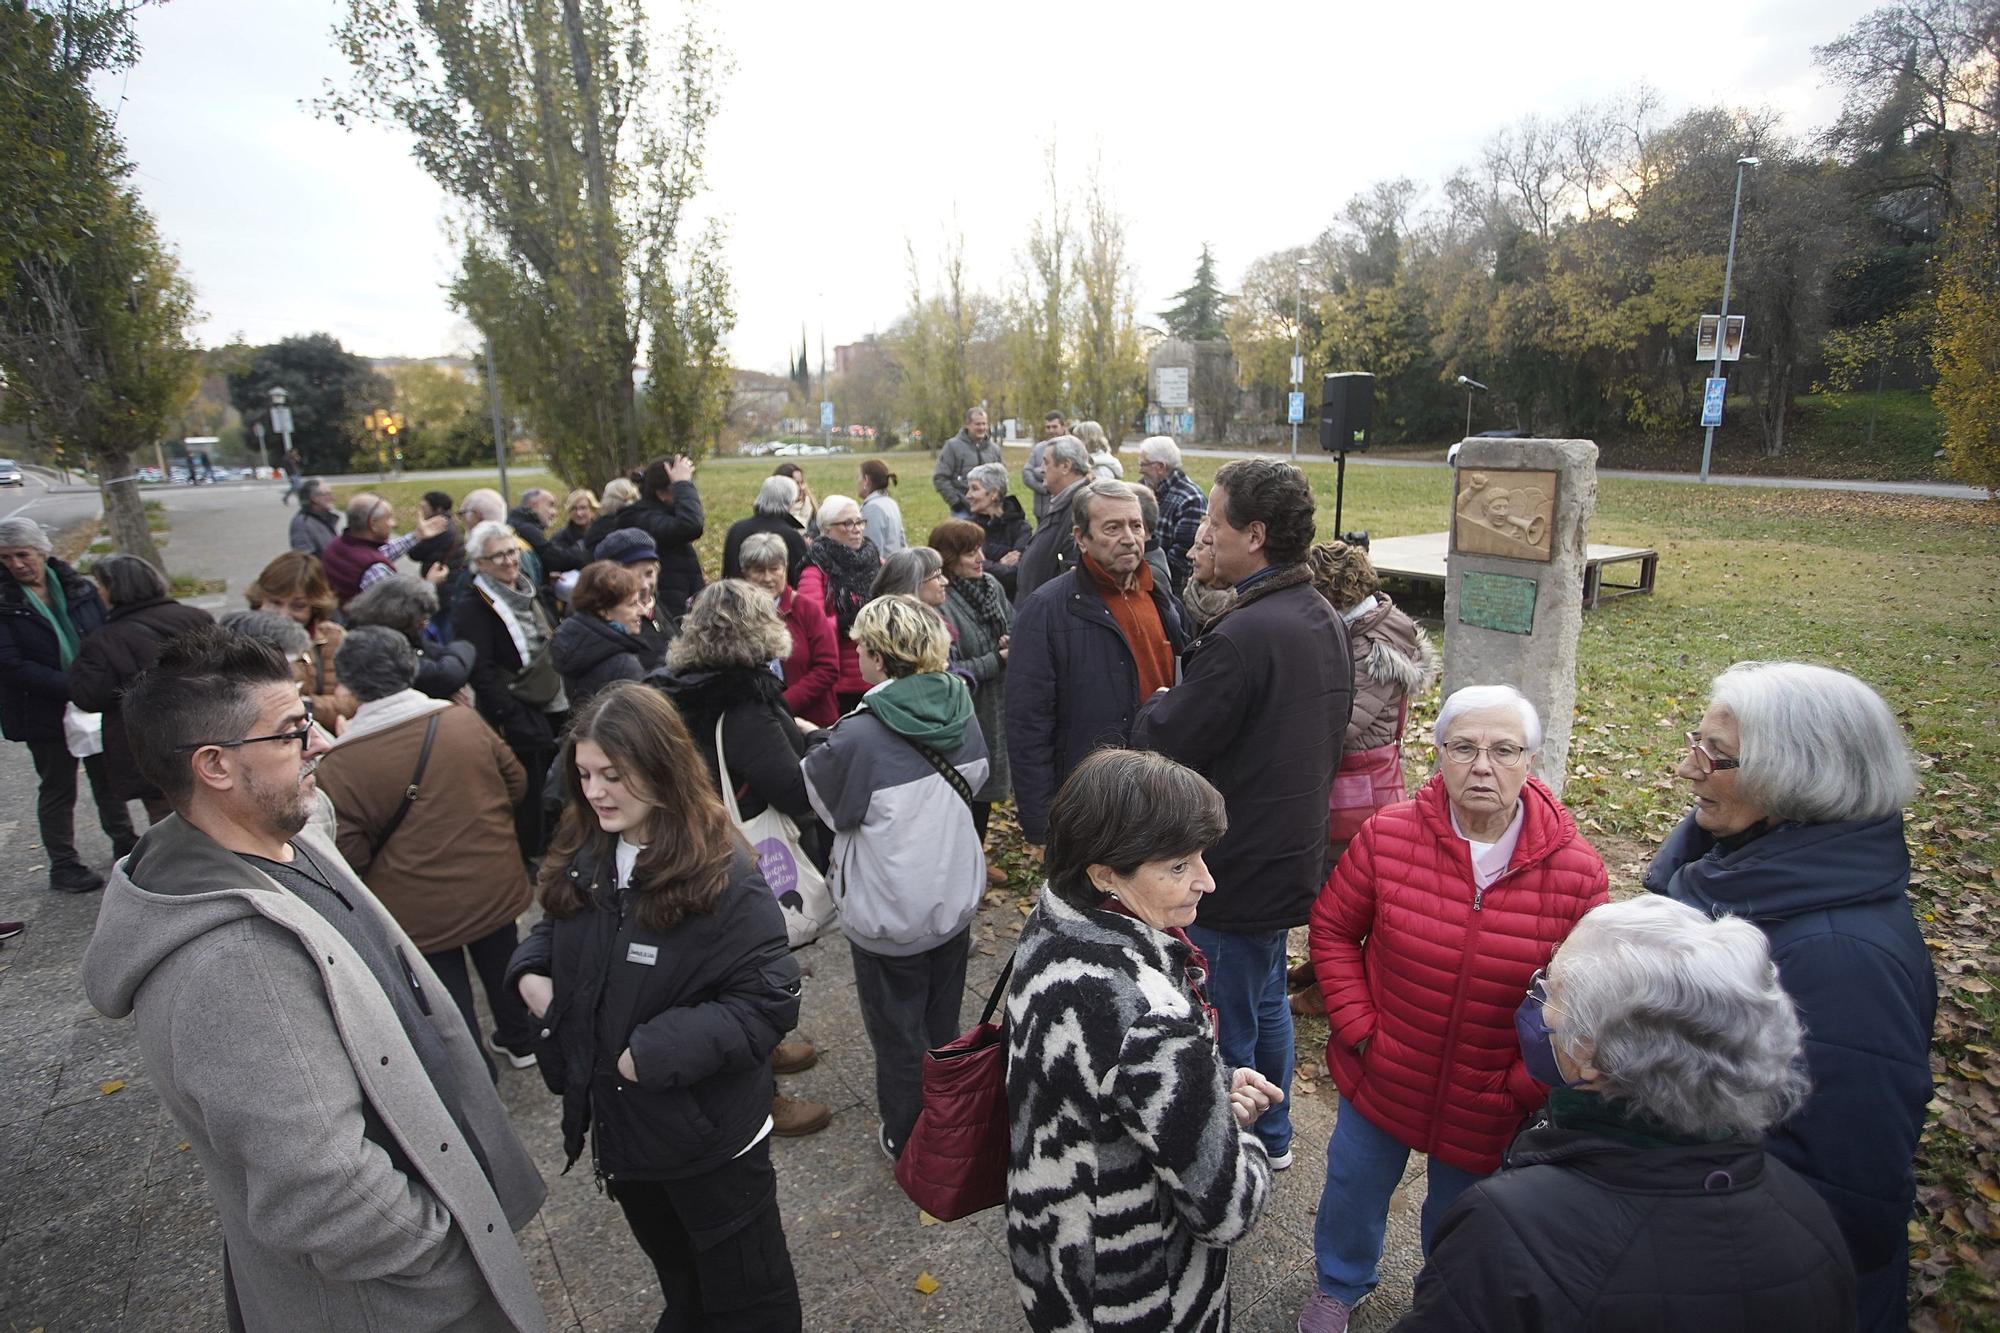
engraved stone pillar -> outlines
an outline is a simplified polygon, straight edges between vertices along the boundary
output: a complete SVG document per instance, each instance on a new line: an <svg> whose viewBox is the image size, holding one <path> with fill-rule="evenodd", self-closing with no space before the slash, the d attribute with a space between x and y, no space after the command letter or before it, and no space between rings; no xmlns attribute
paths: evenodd
<svg viewBox="0 0 2000 1333"><path fill-rule="evenodd" d="M1468 439L1460 447L1456 462L1445 603L1444 694L1472 685L1512 684L1534 703L1544 723L1544 741L1533 771L1559 796L1563 789L1575 692L1576 652L1581 625L1588 528L1594 510L1597 446L1588 440Z"/></svg>

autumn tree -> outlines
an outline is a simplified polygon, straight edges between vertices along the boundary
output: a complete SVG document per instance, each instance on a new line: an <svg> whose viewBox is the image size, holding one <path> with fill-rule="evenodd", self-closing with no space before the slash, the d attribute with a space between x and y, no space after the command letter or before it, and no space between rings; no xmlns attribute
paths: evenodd
<svg viewBox="0 0 2000 1333"><path fill-rule="evenodd" d="M5 0L0 5L0 275L0 372L7 388L2 411L66 458L89 457L100 479L108 525L117 550L161 564L132 474L134 451L154 441L199 385L200 362L186 332L194 316L193 292L128 181L132 170L111 118L89 93L93 76L128 69L139 57L131 16L140 5L112 0Z"/></svg>
<svg viewBox="0 0 2000 1333"><path fill-rule="evenodd" d="M1034 217L1019 264L1020 274L1008 299L1003 340L1008 387L1016 414L1037 419L1048 410L1065 411L1075 301L1070 285L1074 276L1076 243L1069 206L1062 195L1052 146L1045 153L1046 211Z"/></svg>
<svg viewBox="0 0 2000 1333"><path fill-rule="evenodd" d="M524 6L503 0L348 0L335 34L354 71L350 87L329 92L321 109L342 124L364 118L407 130L418 162L466 210L453 300L490 339L501 380L566 482L595 484L669 448L696 452L709 437L727 386L719 340L732 322L718 230L686 235L688 205L700 191L706 130L717 109L715 86L725 61L713 43L693 24L676 33L659 68L654 34L639 0L556 0ZM650 364L644 404L634 374L642 347Z"/></svg>
<svg viewBox="0 0 2000 1333"><path fill-rule="evenodd" d="M966 408L984 401L986 382L974 372L974 344L990 337L995 313L992 302L972 287L965 270L962 234L952 233L941 255L936 287L927 289L913 243L905 243L910 305L885 339L900 370L899 406L904 419L922 433L925 446L934 449L959 428Z"/></svg>
<svg viewBox="0 0 2000 1333"><path fill-rule="evenodd" d="M1083 234L1074 272L1079 296L1071 402L1077 417L1099 421L1115 449L1144 407L1144 359L1136 325L1133 273L1126 252L1125 223L1094 174L1085 191Z"/></svg>

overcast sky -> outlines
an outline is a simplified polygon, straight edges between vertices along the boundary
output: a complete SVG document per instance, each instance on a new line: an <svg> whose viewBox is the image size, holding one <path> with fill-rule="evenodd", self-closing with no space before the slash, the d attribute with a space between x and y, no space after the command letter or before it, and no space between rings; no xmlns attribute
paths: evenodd
<svg viewBox="0 0 2000 1333"><path fill-rule="evenodd" d="M710 140L708 208L726 220L739 323L730 343L736 365L782 371L805 322L815 351L885 328L906 304L906 238L929 266L952 228L962 229L973 283L997 291L1012 275L1043 185L1042 151L1054 139L1062 173L1078 193L1093 159L1127 221L1142 321L1188 283L1201 243L1213 244L1227 286L1259 255L1311 239L1356 191L1398 174L1432 185L1502 126L1531 111L1552 115L1647 81L1674 111L1714 102L1775 107L1795 133L1825 125L1838 105L1810 56L1869 9L1864 0L1749 0L1727 5L1623 6L1576 0L1509 6L1441 0L1362 7L1313 1L1134 5L1078 0L965 5L730 0L707 11L735 63ZM198 289L204 342L242 335L253 343L323 329L363 355L432 355L466 348L472 335L442 295L453 266L443 227L451 209L392 130L338 130L305 104L344 69L330 39L334 0L174 0L140 17L144 54L135 71L103 84L138 168L137 183ZM680 5L654 3L655 25L670 29Z"/></svg>

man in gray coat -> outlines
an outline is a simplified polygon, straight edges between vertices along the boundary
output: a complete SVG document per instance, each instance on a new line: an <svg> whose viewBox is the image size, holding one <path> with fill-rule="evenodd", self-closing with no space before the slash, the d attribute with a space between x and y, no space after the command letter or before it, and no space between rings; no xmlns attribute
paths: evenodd
<svg viewBox="0 0 2000 1333"><path fill-rule="evenodd" d="M300 509L292 517L289 528L290 549L317 556L338 536L338 519L333 510L333 493L323 480L310 477L299 484Z"/></svg>
<svg viewBox="0 0 2000 1333"><path fill-rule="evenodd" d="M975 466L1003 461L1000 444L990 438L985 408L973 407L966 413L961 431L945 442L934 468L933 484L955 517L968 518L969 514L965 494L968 473Z"/></svg>
<svg viewBox="0 0 2000 1333"><path fill-rule="evenodd" d="M126 708L148 722L130 737L137 766L175 808L114 870L84 962L85 991L106 1017L134 1016L146 1071L202 1165L223 1232L225 1295L231 1329L545 1330L547 1323L514 1231L531 1220L546 1194L539 1172L512 1130L464 1021L431 967L329 842L303 829L315 798L314 768L326 747L285 661L268 645L205 627L166 641L157 664L126 692Z"/></svg>

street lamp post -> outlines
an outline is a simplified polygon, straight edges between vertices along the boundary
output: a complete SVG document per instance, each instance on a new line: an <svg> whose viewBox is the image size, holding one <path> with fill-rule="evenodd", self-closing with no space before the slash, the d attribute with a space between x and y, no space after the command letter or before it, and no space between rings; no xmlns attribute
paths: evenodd
<svg viewBox="0 0 2000 1333"><path fill-rule="evenodd" d="M1295 261L1295 297L1294 348L1292 353L1290 384L1292 393L1302 392L1302 293L1303 275L1307 261L1303 255ZM1299 428L1300 423L1296 419L1291 422L1291 461L1296 463Z"/></svg>
<svg viewBox="0 0 2000 1333"><path fill-rule="evenodd" d="M1717 328L1712 378L1722 378L1722 352L1728 325L1729 301L1744 179L1746 168L1759 165L1761 159L1751 156L1738 159L1734 200L1727 252L1720 318ZM1706 426L1699 481L1705 483L1709 477L1715 426Z"/></svg>

